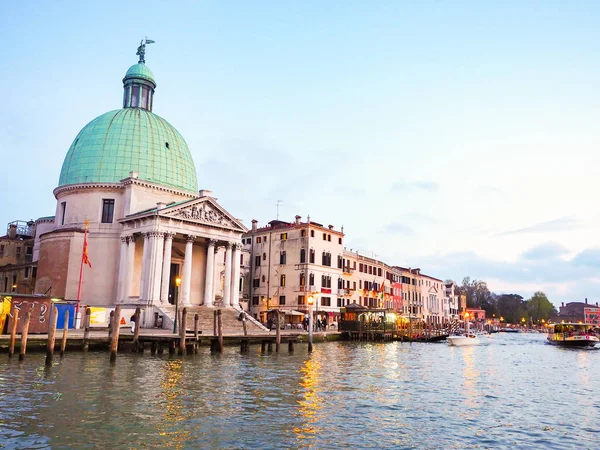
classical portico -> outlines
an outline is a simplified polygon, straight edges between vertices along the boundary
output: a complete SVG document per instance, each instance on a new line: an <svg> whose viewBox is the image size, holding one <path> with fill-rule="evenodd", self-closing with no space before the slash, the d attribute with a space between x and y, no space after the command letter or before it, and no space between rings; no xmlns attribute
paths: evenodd
<svg viewBox="0 0 600 450"><path fill-rule="evenodd" d="M247 229L228 213L206 192L201 190L201 197L168 205L160 202L156 208L128 216L120 221L123 225L118 282L118 303L135 304L160 307L175 303L177 298L180 306L216 306L215 286L222 281L215 272L217 249L225 246L225 270L222 288L223 295L219 302L220 306L239 308L240 264L241 236ZM175 281L179 276L182 283L177 287Z"/></svg>

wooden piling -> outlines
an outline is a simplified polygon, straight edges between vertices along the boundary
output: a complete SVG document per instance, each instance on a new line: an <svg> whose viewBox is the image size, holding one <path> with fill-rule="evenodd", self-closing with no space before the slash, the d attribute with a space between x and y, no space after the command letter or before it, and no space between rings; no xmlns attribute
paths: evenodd
<svg viewBox="0 0 600 450"><path fill-rule="evenodd" d="M14 352L18 322L19 310L15 307L13 307L13 311L12 315L13 319L9 347L9 358L12 358Z"/></svg>
<svg viewBox="0 0 600 450"><path fill-rule="evenodd" d="M175 341L173 340L172 339L169 343L169 355L171 356L175 354Z"/></svg>
<svg viewBox="0 0 600 450"><path fill-rule="evenodd" d="M217 335L217 320L218 310L215 310L214 313L214 319L213 323L214 329L213 336L216 337Z"/></svg>
<svg viewBox="0 0 600 450"><path fill-rule="evenodd" d="M85 307L84 325L83 346L83 350L84 352L88 351L89 347L89 341L90 321L91 311L89 307Z"/></svg>
<svg viewBox="0 0 600 450"><path fill-rule="evenodd" d="M268 348L268 352L272 352L273 351L272 342L270 341L268 341L267 348Z"/></svg>
<svg viewBox="0 0 600 450"><path fill-rule="evenodd" d="M242 320L243 328L243 330L244 336L247 336L247 325L245 315Z"/></svg>
<svg viewBox="0 0 600 450"><path fill-rule="evenodd" d="M159 342L158 345L157 351L158 355L162 355L164 352L164 347L162 342Z"/></svg>
<svg viewBox="0 0 600 450"><path fill-rule="evenodd" d="M28 311L26 314L21 335L20 352L19 357L19 361L25 360L24 359L26 352L26 351L28 332L30 321L31 315L31 311Z"/></svg>
<svg viewBox="0 0 600 450"><path fill-rule="evenodd" d="M139 342L140 320L140 316L141 312L140 307L137 307L134 314L135 325L134 329L133 342L133 346L132 348L134 352L138 352L139 350Z"/></svg>
<svg viewBox="0 0 600 450"><path fill-rule="evenodd" d="M263 340L262 342L261 340L261 352L264 353L266 352L266 349L267 341Z"/></svg>
<svg viewBox="0 0 600 450"><path fill-rule="evenodd" d="M151 341L151 355L154 356L156 355L157 348L157 344L154 340L152 343Z"/></svg>
<svg viewBox="0 0 600 450"><path fill-rule="evenodd" d="M114 317L114 311L111 311L109 315L109 319L108 334L109 340L112 336L114 327L113 321Z"/></svg>
<svg viewBox="0 0 600 450"><path fill-rule="evenodd" d="M179 355L186 355L186 336L187 328L186 324L187 316L187 308L183 308L181 316L180 328L179 333Z"/></svg>
<svg viewBox="0 0 600 450"><path fill-rule="evenodd" d="M280 327L280 314L279 310L276 310L276 352L280 351L281 340Z"/></svg>
<svg viewBox="0 0 600 450"><path fill-rule="evenodd" d="M117 305L114 312L112 320L113 320L112 332L110 348L110 362L112 363L116 362L117 353L118 349L119 333L120 330L121 306Z"/></svg>
<svg viewBox="0 0 600 450"><path fill-rule="evenodd" d="M217 315L218 341L218 350L221 354L223 351L224 346L223 337L222 316L222 311L220 309L217 311Z"/></svg>
<svg viewBox="0 0 600 450"><path fill-rule="evenodd" d="M61 349L60 354L61 358L65 356L64 355L66 348L68 331L69 321L69 312L67 309L65 312L64 324L62 340L61 345Z"/></svg>
<svg viewBox="0 0 600 450"><path fill-rule="evenodd" d="M46 358L45 363L46 366L51 366L52 364L55 342L56 329L57 325L58 311L56 307L51 305L48 335L47 350Z"/></svg>

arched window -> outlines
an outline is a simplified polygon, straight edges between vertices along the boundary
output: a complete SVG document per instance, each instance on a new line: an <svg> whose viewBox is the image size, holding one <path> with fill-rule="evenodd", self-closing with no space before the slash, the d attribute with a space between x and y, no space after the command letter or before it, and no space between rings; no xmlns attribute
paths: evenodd
<svg viewBox="0 0 600 450"><path fill-rule="evenodd" d="M306 250L305 248L301 248L300 253L300 263L305 263L306 261Z"/></svg>
<svg viewBox="0 0 600 450"><path fill-rule="evenodd" d="M309 278L309 284L310 286L314 286L314 273L310 273Z"/></svg>
<svg viewBox="0 0 600 450"><path fill-rule="evenodd" d="M286 278L286 277L284 274L280 276L280 286L285 286Z"/></svg>
<svg viewBox="0 0 600 450"><path fill-rule="evenodd" d="M299 282L300 286L305 286L306 281L304 273L300 273Z"/></svg>

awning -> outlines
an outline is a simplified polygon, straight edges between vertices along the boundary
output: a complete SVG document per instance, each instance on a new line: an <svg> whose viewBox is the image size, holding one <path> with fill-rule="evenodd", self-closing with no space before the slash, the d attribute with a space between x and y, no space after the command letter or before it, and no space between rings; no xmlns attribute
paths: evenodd
<svg viewBox="0 0 600 450"><path fill-rule="evenodd" d="M301 312L295 310L291 310L289 311L284 311L285 316L286 315L295 316L304 316L305 314Z"/></svg>

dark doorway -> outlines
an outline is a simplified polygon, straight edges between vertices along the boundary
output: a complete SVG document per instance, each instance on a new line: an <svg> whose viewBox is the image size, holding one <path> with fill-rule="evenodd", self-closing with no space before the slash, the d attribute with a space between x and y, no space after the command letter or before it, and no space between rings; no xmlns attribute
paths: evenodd
<svg viewBox="0 0 600 450"><path fill-rule="evenodd" d="M179 274L179 264L172 263L170 269L169 289L168 300L170 304L175 304L175 301L177 290L178 289L175 283L175 279Z"/></svg>

